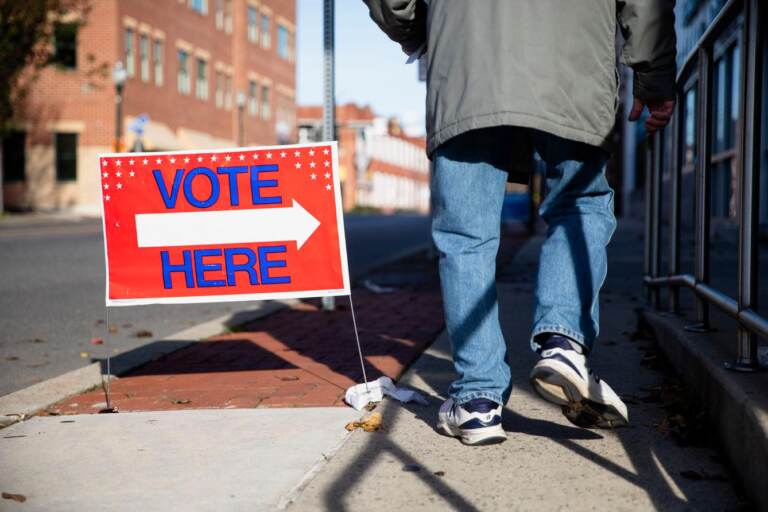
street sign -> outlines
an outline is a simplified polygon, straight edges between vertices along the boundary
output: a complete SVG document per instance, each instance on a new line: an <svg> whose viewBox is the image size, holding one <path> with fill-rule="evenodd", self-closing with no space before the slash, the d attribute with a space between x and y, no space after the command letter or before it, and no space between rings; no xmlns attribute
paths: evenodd
<svg viewBox="0 0 768 512"><path fill-rule="evenodd" d="M99 155L100 165L107 274L106 301L108 307L160 303L191 303L336 296L350 294L338 167L338 153L336 141L315 144L164 153L128 153Z"/></svg>

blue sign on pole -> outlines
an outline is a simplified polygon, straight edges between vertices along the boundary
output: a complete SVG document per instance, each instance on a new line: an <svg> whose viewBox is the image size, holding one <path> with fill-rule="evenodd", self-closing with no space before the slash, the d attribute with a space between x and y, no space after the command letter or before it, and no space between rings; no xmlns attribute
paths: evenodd
<svg viewBox="0 0 768 512"><path fill-rule="evenodd" d="M137 136L141 136L144 132L145 126L149 121L149 116L145 114L141 114L133 121L129 127L129 130L136 134Z"/></svg>

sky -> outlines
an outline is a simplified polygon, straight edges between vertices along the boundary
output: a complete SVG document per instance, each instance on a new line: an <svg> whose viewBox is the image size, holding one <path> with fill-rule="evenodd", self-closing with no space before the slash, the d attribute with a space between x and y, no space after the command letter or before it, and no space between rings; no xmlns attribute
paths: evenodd
<svg viewBox="0 0 768 512"><path fill-rule="evenodd" d="M370 105L376 114L387 117L396 116L411 135L424 134L425 84L418 81L416 64L405 65L407 57L398 45L387 38L369 17L367 8L361 0L335 0L336 48L336 104L352 102L362 105ZM323 17L322 12L323 0L297 0L297 100L299 105L321 104L323 91L322 58Z"/></svg>

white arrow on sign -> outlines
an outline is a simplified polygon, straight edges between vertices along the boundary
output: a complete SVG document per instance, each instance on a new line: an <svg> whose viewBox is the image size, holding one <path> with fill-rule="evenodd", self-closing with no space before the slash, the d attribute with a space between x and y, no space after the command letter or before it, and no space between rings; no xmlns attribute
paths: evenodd
<svg viewBox="0 0 768 512"><path fill-rule="evenodd" d="M296 240L299 250L319 226L319 221L294 200L291 207L216 211L143 214L135 214L138 247L157 247L267 242L274 241Z"/></svg>

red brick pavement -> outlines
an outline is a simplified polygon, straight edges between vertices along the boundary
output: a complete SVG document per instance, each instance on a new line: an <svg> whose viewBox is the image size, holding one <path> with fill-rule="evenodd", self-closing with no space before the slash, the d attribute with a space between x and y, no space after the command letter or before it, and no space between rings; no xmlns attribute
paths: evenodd
<svg viewBox="0 0 768 512"><path fill-rule="evenodd" d="M339 297L337 312L320 310L318 301L308 301L247 324L241 331L221 335L192 345L151 362L112 382L111 391L113 405L121 412L211 408L342 406L345 388L362 381L348 300ZM398 290L392 294L374 295L368 292L355 290L354 295L358 324L369 380L385 375L395 378L436 338L444 326L439 292L430 286L428 290ZM48 409L47 413L69 414L97 412L105 406L104 390L98 389L65 400Z"/></svg>

